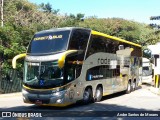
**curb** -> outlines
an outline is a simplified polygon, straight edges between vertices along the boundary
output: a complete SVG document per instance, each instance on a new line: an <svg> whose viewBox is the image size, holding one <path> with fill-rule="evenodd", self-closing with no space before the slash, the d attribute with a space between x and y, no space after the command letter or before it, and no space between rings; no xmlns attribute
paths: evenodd
<svg viewBox="0 0 160 120"><path fill-rule="evenodd" d="M22 92L17 92L15 93L10 93L4 94L0 94L0 98L7 97L20 96L22 96Z"/></svg>
<svg viewBox="0 0 160 120"><path fill-rule="evenodd" d="M153 93L157 95L160 95L160 88L150 87L149 90Z"/></svg>

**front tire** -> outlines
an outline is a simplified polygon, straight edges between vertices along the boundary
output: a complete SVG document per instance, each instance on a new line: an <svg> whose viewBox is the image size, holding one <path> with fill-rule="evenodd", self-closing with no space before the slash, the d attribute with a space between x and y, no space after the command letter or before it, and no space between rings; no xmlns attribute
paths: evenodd
<svg viewBox="0 0 160 120"><path fill-rule="evenodd" d="M86 88L83 94L83 103L86 104L90 103L91 102L93 97L91 88Z"/></svg>

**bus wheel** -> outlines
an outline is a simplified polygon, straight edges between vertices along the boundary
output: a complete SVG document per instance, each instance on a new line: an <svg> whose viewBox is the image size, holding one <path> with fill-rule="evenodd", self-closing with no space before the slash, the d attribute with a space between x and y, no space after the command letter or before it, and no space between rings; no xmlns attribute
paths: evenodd
<svg viewBox="0 0 160 120"><path fill-rule="evenodd" d="M103 92L102 87L98 87L96 90L95 97L95 102L100 102L102 98L103 94Z"/></svg>
<svg viewBox="0 0 160 120"><path fill-rule="evenodd" d="M136 81L134 79L132 86L132 90L135 91L136 87Z"/></svg>
<svg viewBox="0 0 160 120"><path fill-rule="evenodd" d="M91 102L93 97L92 94L92 90L90 88L86 88L83 94L83 103L86 104Z"/></svg>
<svg viewBox="0 0 160 120"><path fill-rule="evenodd" d="M132 82L128 81L127 90L126 88L126 92L128 95L131 91L131 83Z"/></svg>

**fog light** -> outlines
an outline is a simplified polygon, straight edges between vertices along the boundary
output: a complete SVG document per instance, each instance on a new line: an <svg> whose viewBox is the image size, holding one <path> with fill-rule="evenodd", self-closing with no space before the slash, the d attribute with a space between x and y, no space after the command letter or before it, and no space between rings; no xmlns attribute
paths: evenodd
<svg viewBox="0 0 160 120"><path fill-rule="evenodd" d="M63 102L63 98L61 98L56 101L58 103L62 103Z"/></svg>

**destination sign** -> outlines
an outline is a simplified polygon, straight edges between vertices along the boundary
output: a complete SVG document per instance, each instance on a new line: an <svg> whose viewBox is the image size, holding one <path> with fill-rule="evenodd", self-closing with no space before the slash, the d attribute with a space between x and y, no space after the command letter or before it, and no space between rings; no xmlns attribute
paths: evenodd
<svg viewBox="0 0 160 120"><path fill-rule="evenodd" d="M43 40L50 40L63 38L63 35L50 35L48 36L36 37L33 39L34 41Z"/></svg>

